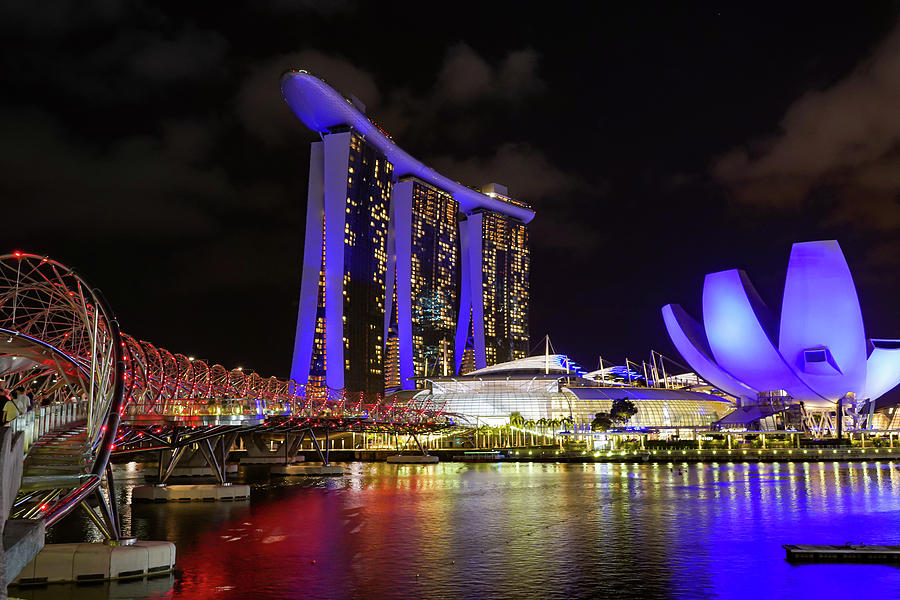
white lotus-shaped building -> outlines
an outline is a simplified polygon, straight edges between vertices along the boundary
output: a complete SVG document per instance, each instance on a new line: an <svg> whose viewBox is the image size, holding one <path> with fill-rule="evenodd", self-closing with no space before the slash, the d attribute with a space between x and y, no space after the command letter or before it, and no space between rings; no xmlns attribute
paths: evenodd
<svg viewBox="0 0 900 600"><path fill-rule="evenodd" d="M782 390L793 399L811 407L830 406L843 397L854 398L857 402L876 399L900 383L900 340L867 339L856 290L850 271L837 240L794 243L790 256L779 323L774 320L744 272L736 269L706 274L702 297L703 326L688 314L678 304L668 304L662 308L664 322L672 341L682 356L700 376L719 389L744 401L756 401L759 394Z"/></svg>

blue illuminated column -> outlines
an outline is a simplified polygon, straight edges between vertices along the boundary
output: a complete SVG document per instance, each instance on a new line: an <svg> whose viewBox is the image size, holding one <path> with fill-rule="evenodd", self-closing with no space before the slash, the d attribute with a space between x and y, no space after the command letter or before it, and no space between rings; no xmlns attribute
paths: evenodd
<svg viewBox="0 0 900 600"><path fill-rule="evenodd" d="M319 291L319 279L322 266L324 214L324 142L314 142L311 147L306 225L303 261L301 275L301 288L291 372L291 378L300 385L305 386L309 379L314 339Z"/></svg>
<svg viewBox="0 0 900 600"><path fill-rule="evenodd" d="M387 251L387 263L385 275L385 294L382 345L385 362L384 366L386 374L389 367L387 363L388 342L394 305L394 296L395 292L397 263L396 248L396 203L393 199L397 189L392 187L391 202L389 208L389 221L386 251Z"/></svg>
<svg viewBox="0 0 900 600"><path fill-rule="evenodd" d="M304 261L301 278L301 292L291 376L304 386L309 380L313 348L318 338L319 344L324 343L325 383L329 388L340 389L344 388L343 298L345 203L347 191L347 175L350 147L350 132L327 135L323 141L312 144ZM315 333L320 296L324 301L324 335ZM324 290L320 290L320 281L324 281Z"/></svg>
<svg viewBox="0 0 900 600"><path fill-rule="evenodd" d="M413 378L415 374L413 356L412 293L412 199L414 183L409 180L394 183L391 200L395 236L397 303L397 325L401 386L402 390L415 388Z"/></svg>
<svg viewBox="0 0 900 600"><path fill-rule="evenodd" d="M469 330L472 310L469 250L469 232L466 220L460 220L459 225L460 255L460 273L459 308L454 348L454 373L460 374L466 342Z"/></svg>
<svg viewBox="0 0 900 600"><path fill-rule="evenodd" d="M457 323L455 358L457 373L461 365L466 339L468 335L470 313L474 342L474 361L476 370L486 367L484 318L484 295L482 243L483 237L483 216L479 213L467 215L466 220L460 222L461 261L462 262L461 277L460 311Z"/></svg>
<svg viewBox="0 0 900 600"><path fill-rule="evenodd" d="M345 217L351 132L326 135L324 140L325 148L324 172L325 188L324 200L325 222L325 256L324 260L325 310L326 385L333 389L344 389L345 363L344 359L343 292L345 228Z"/></svg>

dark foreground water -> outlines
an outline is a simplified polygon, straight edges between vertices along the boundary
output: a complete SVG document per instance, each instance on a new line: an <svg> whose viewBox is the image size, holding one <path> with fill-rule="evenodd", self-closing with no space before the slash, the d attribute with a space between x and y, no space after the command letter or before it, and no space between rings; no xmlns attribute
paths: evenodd
<svg viewBox="0 0 900 600"><path fill-rule="evenodd" d="M783 543L900 543L900 463L853 463L652 465L644 464L442 464L426 466L350 463L343 479L269 479L265 473L250 471L242 476L256 484L250 502L138 505L123 511L126 524L138 538L171 540L177 544L177 575L127 584L59 586L13 592L23 598L161 597L166 598L632 598L900 598L900 568L877 565L789 565L784 559ZM53 534L53 541L76 541L80 535L96 536L90 525L77 514ZM129 500L131 486L143 483L142 471L134 464L117 467L122 499Z"/></svg>

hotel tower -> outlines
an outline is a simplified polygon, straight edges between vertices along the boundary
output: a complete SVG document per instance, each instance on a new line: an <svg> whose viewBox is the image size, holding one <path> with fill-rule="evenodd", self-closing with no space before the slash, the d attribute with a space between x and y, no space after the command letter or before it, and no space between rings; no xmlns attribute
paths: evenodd
<svg viewBox="0 0 900 600"><path fill-rule="evenodd" d="M528 349L529 268L528 223L535 215L528 205L510 198L504 185L488 184L478 191L446 178L399 149L385 132L366 117L362 104L345 98L323 81L301 70L284 74L281 85L285 101L304 124L322 137L311 145L307 213L299 308L291 374L295 381L310 388L376 393L394 389L412 389L425 377L454 374L526 356Z"/></svg>

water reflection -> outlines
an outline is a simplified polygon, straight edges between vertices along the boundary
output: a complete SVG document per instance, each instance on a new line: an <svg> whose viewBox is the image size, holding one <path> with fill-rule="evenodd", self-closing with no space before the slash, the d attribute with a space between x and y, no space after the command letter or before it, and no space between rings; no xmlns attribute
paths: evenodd
<svg viewBox="0 0 900 600"><path fill-rule="evenodd" d="M852 592L864 581L867 596L892 598L900 587L900 569L875 565L788 565L782 543L900 543L900 502L897 466L889 461L864 463L732 464L443 464L425 466L351 463L344 478L307 480L273 479L256 470L243 475L256 484L250 502L207 504L138 505L123 511L123 518L140 538L173 540L178 546L177 578L140 583L147 588L56 586L17 595L29 598L56 598L91 590L84 597L245 598L338 597L512 597L585 598L597 596L699 598L821 598L826 580L829 595ZM53 533L54 541L73 541L91 529L88 523L75 517ZM143 481L141 471L132 467L120 474L122 500L130 498L130 487Z"/></svg>

